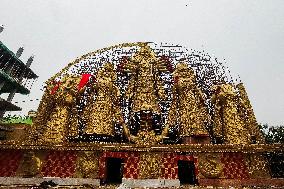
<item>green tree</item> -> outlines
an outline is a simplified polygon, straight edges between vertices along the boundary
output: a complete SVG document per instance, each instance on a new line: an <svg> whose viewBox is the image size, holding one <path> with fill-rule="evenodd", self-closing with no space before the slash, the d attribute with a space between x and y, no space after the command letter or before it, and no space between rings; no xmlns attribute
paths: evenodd
<svg viewBox="0 0 284 189"><path fill-rule="evenodd" d="M266 143L270 144L277 143L284 144L284 127L283 125L277 126L268 126L268 124L259 125L259 126L265 138Z"/></svg>

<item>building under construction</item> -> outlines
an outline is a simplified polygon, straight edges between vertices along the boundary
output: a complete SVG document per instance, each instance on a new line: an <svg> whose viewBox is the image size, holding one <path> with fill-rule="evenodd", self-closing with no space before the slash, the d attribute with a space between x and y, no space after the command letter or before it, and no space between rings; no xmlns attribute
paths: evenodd
<svg viewBox="0 0 284 189"><path fill-rule="evenodd" d="M5 114L5 112L10 111L20 111L22 108L12 103L12 101L16 93L20 94L25 95L29 94L31 87L35 80L38 76L30 69L31 64L33 61L33 56L31 56L25 64L20 58L20 57L24 49L23 47L20 47L16 53L14 53L0 40L0 119L2 119ZM17 126L0 122L0 140L7 139L8 134L18 128L19 124ZM4 30L2 26L0 28L0 33Z"/></svg>

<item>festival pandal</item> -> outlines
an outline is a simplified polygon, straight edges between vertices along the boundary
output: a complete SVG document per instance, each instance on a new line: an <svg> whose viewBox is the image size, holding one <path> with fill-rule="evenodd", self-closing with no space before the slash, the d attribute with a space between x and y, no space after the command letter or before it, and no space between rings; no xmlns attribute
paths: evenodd
<svg viewBox="0 0 284 189"><path fill-rule="evenodd" d="M1 165L0 177L12 186L37 186L45 182L64 187L76 186L82 188L110 187L117 188L169 187L184 188L193 186L202 187L210 186L233 187L281 185L282 181L272 179L265 154L269 152L283 151L280 145L266 145L258 125L244 85L239 79L234 79L225 65L204 52L191 50L179 45L148 43L137 42L121 44L98 50L84 55L76 59L48 80L33 123L27 130L24 138L20 140L1 141L0 146L1 153L10 158L9 163Z"/></svg>

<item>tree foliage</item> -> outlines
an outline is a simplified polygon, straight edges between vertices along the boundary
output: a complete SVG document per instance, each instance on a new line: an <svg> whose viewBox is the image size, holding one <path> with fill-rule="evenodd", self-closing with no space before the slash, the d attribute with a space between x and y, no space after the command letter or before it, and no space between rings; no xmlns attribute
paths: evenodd
<svg viewBox="0 0 284 189"><path fill-rule="evenodd" d="M270 126L267 124L262 124L264 125L259 125L262 132L265 138L266 143L270 144L277 143L284 144L284 125L276 126Z"/></svg>

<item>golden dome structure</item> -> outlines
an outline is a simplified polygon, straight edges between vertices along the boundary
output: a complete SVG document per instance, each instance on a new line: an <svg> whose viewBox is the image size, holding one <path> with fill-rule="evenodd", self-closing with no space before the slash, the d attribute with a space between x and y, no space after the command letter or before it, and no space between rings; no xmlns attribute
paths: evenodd
<svg viewBox="0 0 284 189"><path fill-rule="evenodd" d="M159 44L146 42L120 44L85 54L70 63L46 82L46 89L25 141L5 141L0 143L0 166L0 183L2 177L22 177L12 183L20 185L30 184L35 185L52 180L55 184L87 187L86 184L95 186L106 187L110 184L125 184L121 187L178 187L182 185L219 186L247 186L252 184L261 186L280 185L283 181L273 181L269 172L269 166L265 154L272 152L283 152L283 146L265 144L243 84L234 82L226 68L216 59L205 53L188 49L179 45ZM4 160L15 162L14 167L4 164ZM12 171L3 174L3 169Z"/></svg>

